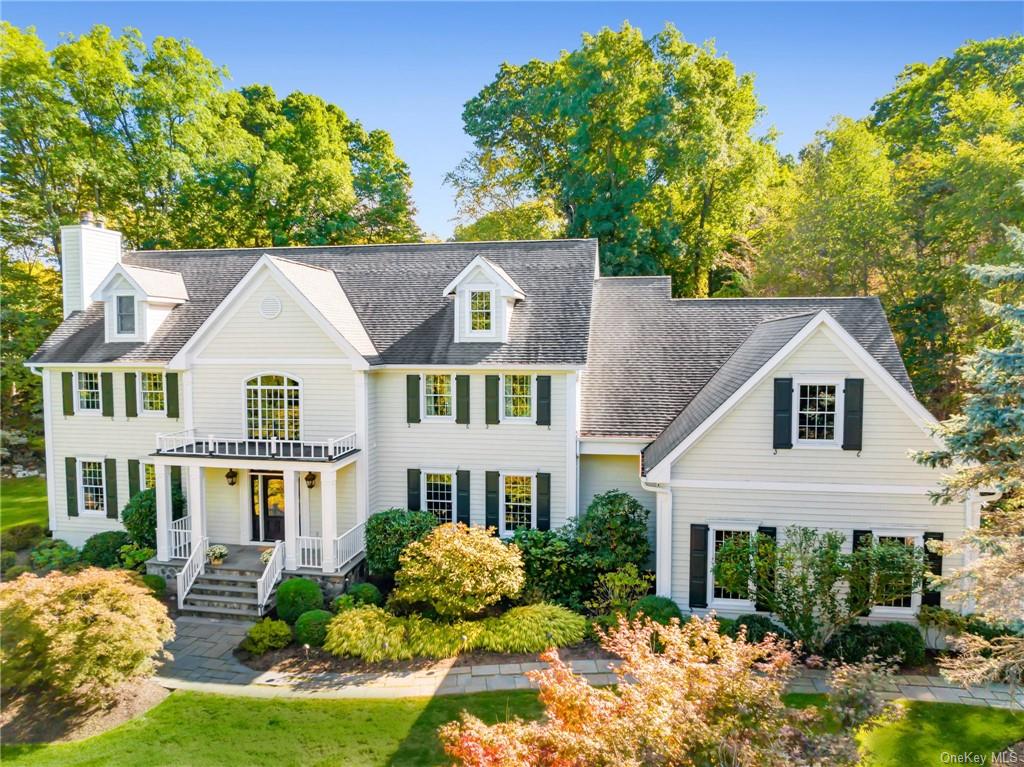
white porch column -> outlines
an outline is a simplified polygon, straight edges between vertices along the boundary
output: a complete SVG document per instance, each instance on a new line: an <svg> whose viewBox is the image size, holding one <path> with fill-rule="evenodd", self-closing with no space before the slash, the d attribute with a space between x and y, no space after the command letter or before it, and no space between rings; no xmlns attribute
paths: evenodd
<svg viewBox="0 0 1024 767"><path fill-rule="evenodd" d="M656 595L672 598L672 539L673 535L672 526L672 492L670 486L659 490L656 494L656 553L655 557L656 569Z"/></svg>
<svg viewBox="0 0 1024 767"><path fill-rule="evenodd" d="M322 568L324 572L334 572L336 568L334 545L334 541L338 534L337 529L337 471L332 467L321 472L321 522L322 554Z"/></svg>
<svg viewBox="0 0 1024 767"><path fill-rule="evenodd" d="M158 464L155 467L155 488L157 519L157 559L163 562L169 561L171 557L171 491L169 473L169 467Z"/></svg>
<svg viewBox="0 0 1024 767"><path fill-rule="evenodd" d="M206 519L204 477L204 469L199 466L188 466L187 471L187 493L188 513L190 518L191 532L191 550L194 551L206 534Z"/></svg>
<svg viewBox="0 0 1024 767"><path fill-rule="evenodd" d="M297 570L297 543L299 516L297 483L298 473L294 470L285 469L283 473L284 487L284 521L285 543L285 570Z"/></svg>
<svg viewBox="0 0 1024 767"><path fill-rule="evenodd" d="M368 477L369 443L368 413L369 403L368 395L369 377L366 371L355 371L354 379L356 423L356 443L359 450L355 465L356 475L356 519L357 523L365 521L368 517L369 499L369 481Z"/></svg>

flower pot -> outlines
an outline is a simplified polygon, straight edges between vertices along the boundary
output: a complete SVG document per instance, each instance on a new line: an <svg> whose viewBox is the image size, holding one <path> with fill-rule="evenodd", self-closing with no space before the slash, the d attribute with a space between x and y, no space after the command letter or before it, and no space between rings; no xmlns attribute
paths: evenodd
<svg viewBox="0 0 1024 767"><path fill-rule="evenodd" d="M217 567L221 566L222 565L224 560L222 559L211 559L210 562L212 566Z"/></svg>

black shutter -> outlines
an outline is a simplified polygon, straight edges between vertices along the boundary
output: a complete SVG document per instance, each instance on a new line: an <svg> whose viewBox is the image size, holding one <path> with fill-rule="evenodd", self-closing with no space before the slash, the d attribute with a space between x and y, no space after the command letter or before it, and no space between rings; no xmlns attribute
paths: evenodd
<svg viewBox="0 0 1024 767"><path fill-rule="evenodd" d="M115 459L106 459L104 477L105 481L106 501L106 517L114 519L118 518L117 472Z"/></svg>
<svg viewBox="0 0 1024 767"><path fill-rule="evenodd" d="M778 449L792 449L792 406L793 380L789 378L775 378L774 384L773 448Z"/></svg>
<svg viewBox="0 0 1024 767"><path fill-rule="evenodd" d="M75 395L74 388L74 374L70 372L64 372L61 374L62 384L63 413L66 416L74 415L74 399Z"/></svg>
<svg viewBox="0 0 1024 767"><path fill-rule="evenodd" d="M862 447L864 379L846 379L844 391L843 438L842 450L860 451Z"/></svg>
<svg viewBox="0 0 1024 767"><path fill-rule="evenodd" d="M126 417L136 417L138 414L136 379L137 381L137 374L133 372L126 372L124 375L124 383L126 410Z"/></svg>
<svg viewBox="0 0 1024 767"><path fill-rule="evenodd" d="M78 516L77 479L77 472L76 459L73 457L65 457L66 484L67 504L67 513L69 517L74 517Z"/></svg>
<svg viewBox="0 0 1024 767"><path fill-rule="evenodd" d="M927 547L928 542L933 540L942 541L945 535L940 532L925 532L923 538L927 554L928 568L931 573L935 575L942 575L942 554L937 552L933 552ZM931 606L939 607L941 603L941 594L939 590L930 588L925 584L922 591L921 604Z"/></svg>
<svg viewBox="0 0 1024 767"><path fill-rule="evenodd" d="M470 472L467 470L459 470L457 473L456 521L470 526Z"/></svg>
<svg viewBox="0 0 1024 767"><path fill-rule="evenodd" d="M486 397L485 410L485 423L491 425L499 423L499 376L495 375L487 375L485 379L485 393Z"/></svg>
<svg viewBox="0 0 1024 767"><path fill-rule="evenodd" d="M172 465L170 468L170 478L172 506L172 520L180 518L185 515L187 511L180 502L175 502L182 497L182 471L180 465Z"/></svg>
<svg viewBox="0 0 1024 767"><path fill-rule="evenodd" d="M419 469L407 469L407 508L411 511L419 511L421 507L420 481L421 473Z"/></svg>
<svg viewBox="0 0 1024 767"><path fill-rule="evenodd" d="M179 407L179 382L178 373L167 373L165 377L165 382L166 390L165 394L166 404L166 414L168 418L178 418L180 410Z"/></svg>
<svg viewBox="0 0 1024 767"><path fill-rule="evenodd" d="M455 422L458 424L470 424L470 382L469 375L457 375L455 378L455 403L456 415Z"/></svg>
<svg viewBox="0 0 1024 767"><path fill-rule="evenodd" d="M499 527L499 496L498 492L499 478L499 472L489 470L486 474L486 494L485 525L497 531Z"/></svg>
<svg viewBox="0 0 1024 767"><path fill-rule="evenodd" d="M113 392L113 374L108 372L104 372L100 374L101 391L102 413L103 417L113 417L114 413Z"/></svg>
<svg viewBox="0 0 1024 767"><path fill-rule="evenodd" d="M406 376L406 393L407 423L420 423L420 376L416 374L411 374Z"/></svg>
<svg viewBox="0 0 1024 767"><path fill-rule="evenodd" d="M536 474L537 488L536 500L537 504L537 529L544 531L550 530L551 522L550 495L550 480L551 478L549 473L540 473Z"/></svg>
<svg viewBox="0 0 1024 767"><path fill-rule="evenodd" d="M872 545L873 536L870 530L853 530L852 550L856 551L863 547ZM861 580L864 588L870 591L871 587L870 583L872 575L869 569L864 571L856 573L855 580Z"/></svg>
<svg viewBox="0 0 1024 767"><path fill-rule="evenodd" d="M539 425L551 425L551 376L537 376L537 418L536 423Z"/></svg>
<svg viewBox="0 0 1024 767"><path fill-rule="evenodd" d="M774 545L777 540L777 532L775 527L759 527L756 533L771 539L772 543L772 549L768 568L767 578L774 582L775 576L775 558ZM769 613L770 607L758 599L756 599L757 595L755 591L755 610Z"/></svg>
<svg viewBox="0 0 1024 767"><path fill-rule="evenodd" d="M700 608L707 607L708 567L708 545L709 529L706 524L690 524L689 595L689 608Z"/></svg>
<svg viewBox="0 0 1024 767"><path fill-rule="evenodd" d="M133 459L127 460L128 472L129 500L140 492L140 461Z"/></svg>

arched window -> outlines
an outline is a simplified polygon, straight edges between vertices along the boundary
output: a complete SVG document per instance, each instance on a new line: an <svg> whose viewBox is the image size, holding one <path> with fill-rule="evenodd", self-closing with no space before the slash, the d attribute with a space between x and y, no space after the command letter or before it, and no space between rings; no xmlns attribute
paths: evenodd
<svg viewBox="0 0 1024 767"><path fill-rule="evenodd" d="M300 407L301 393L300 384L295 380L279 374L264 374L248 380L246 384L246 409L247 439L267 439L300 440Z"/></svg>

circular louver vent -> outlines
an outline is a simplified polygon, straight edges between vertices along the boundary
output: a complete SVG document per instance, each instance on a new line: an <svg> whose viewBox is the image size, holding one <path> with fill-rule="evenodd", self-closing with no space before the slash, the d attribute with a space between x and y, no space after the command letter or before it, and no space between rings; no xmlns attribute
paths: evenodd
<svg viewBox="0 0 1024 767"><path fill-rule="evenodd" d="M276 318L281 313L282 307L280 299L275 296L268 296L261 301L259 308L260 315L268 320Z"/></svg>

